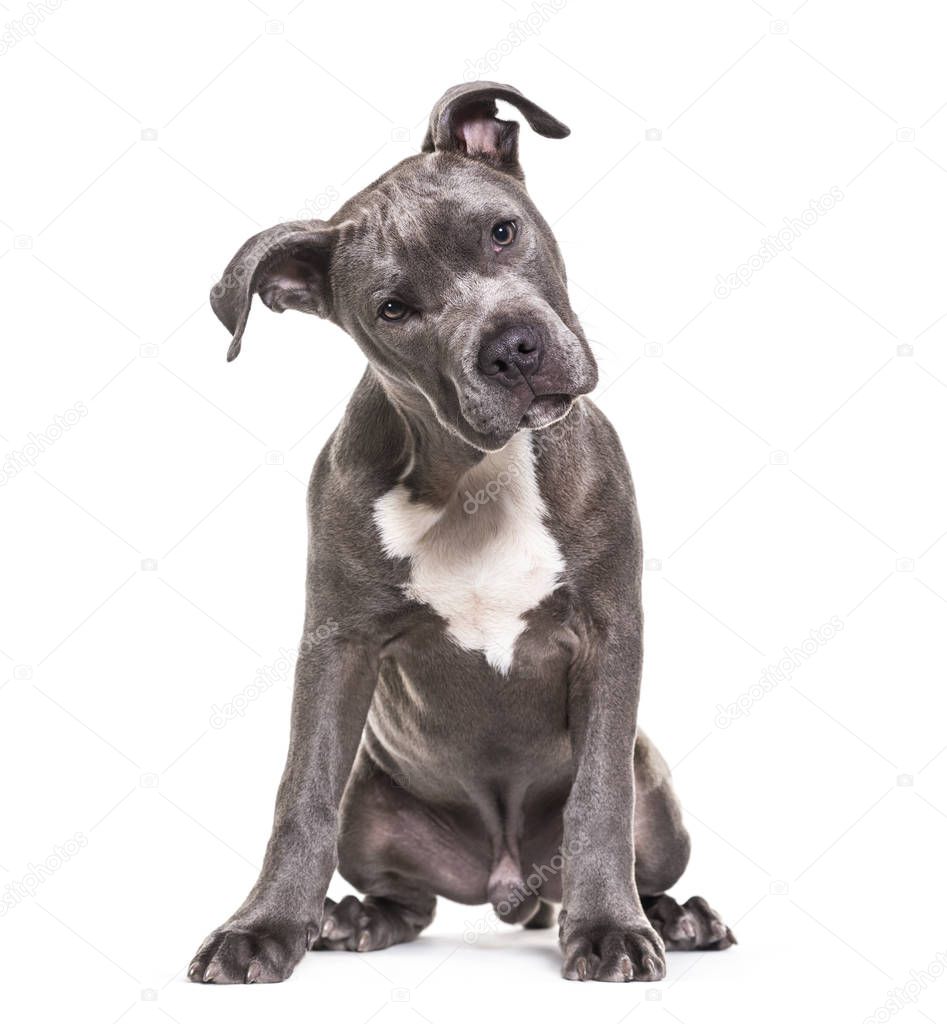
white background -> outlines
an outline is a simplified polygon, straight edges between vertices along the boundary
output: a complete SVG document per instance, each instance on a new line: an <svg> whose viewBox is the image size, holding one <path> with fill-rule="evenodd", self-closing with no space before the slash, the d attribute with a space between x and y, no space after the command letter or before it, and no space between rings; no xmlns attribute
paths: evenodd
<svg viewBox="0 0 947 1024"><path fill-rule="evenodd" d="M531 1018L653 1021L866 1020L896 987L925 982L899 1020L947 1021L944 915L947 812L943 635L947 613L947 294L947 84L939 2L569 3L538 15L525 1L392 5L284 0L143 4L70 0L35 23L17 0L2 0L0 18L35 30L0 55L4 148L0 174L0 292L3 352L0 398L1 451L20 457L63 416L77 421L2 485L0 890L14 901L0 920L4 1013L11 1019L145 1023L275 1019L404 1022ZM727 954L671 954L667 981L651 987L563 983L553 935L495 926L487 909L445 905L420 942L376 954L309 954L287 985L227 989L189 985L182 974L199 941L243 900L260 862L285 749L290 691L285 663L302 629L306 476L361 372L362 356L337 328L294 313L278 319L257 306L238 362L224 363L228 338L206 304L207 290L247 235L306 210L324 214L420 145L429 109L446 87L478 73L517 86L574 129L564 142L523 135L523 160L532 194L557 231L571 274L572 296L602 365L598 401L620 430L636 479L649 561L644 725L672 763L694 841L693 864L676 895L703 894L728 917L741 943ZM845 197L726 298L717 284L833 187ZM763 673L837 615L840 628L765 693L756 687ZM276 679L220 729L210 719L266 670ZM76 833L83 843L52 872L42 865ZM487 935L465 944L464 924L483 921ZM532 12L536 33L509 27Z"/></svg>

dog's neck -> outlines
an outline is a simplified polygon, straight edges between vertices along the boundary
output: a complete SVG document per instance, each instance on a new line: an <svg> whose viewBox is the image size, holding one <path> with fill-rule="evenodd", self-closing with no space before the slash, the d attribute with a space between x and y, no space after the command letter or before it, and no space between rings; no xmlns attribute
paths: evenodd
<svg viewBox="0 0 947 1024"><path fill-rule="evenodd" d="M466 442L437 421L427 400L417 392L379 378L380 389L394 414L392 418L398 425L402 451L400 456L398 482L407 487L415 499L436 508L445 506L466 474L483 460L485 453Z"/></svg>

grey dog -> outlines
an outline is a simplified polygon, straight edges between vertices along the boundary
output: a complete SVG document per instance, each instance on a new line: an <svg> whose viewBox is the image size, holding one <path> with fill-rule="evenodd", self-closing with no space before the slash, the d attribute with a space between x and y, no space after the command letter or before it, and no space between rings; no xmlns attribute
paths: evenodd
<svg viewBox="0 0 947 1024"><path fill-rule="evenodd" d="M526 193L518 157L518 123L497 119L497 100L513 105L540 136L563 139L570 130L512 87L478 81L451 88L435 106L420 154L404 160L344 204L329 221L294 221L263 231L243 244L212 293L212 307L232 336L228 359L238 355L254 294L273 310L296 309L331 320L354 338L369 362L340 423L315 464L308 493L309 546L304 635L296 670L290 745L261 876L241 908L203 942L187 973L194 982L242 983L286 980L307 949L376 950L415 938L432 920L437 894L464 904L491 903L502 920L536 929L558 924L565 979L602 981L657 980L665 974L665 949L725 949L736 940L717 914L698 896L681 905L668 895L689 860L690 844L664 759L636 726L642 662L641 543L633 486L617 433L586 396L598 382L596 365L568 297L564 264L553 233ZM365 897L326 898L335 868Z"/></svg>

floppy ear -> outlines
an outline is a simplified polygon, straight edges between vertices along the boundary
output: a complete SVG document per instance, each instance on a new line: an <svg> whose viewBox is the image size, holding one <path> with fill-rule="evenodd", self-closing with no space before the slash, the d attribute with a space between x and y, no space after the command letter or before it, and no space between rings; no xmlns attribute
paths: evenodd
<svg viewBox="0 0 947 1024"><path fill-rule="evenodd" d="M258 294L268 307L278 312L294 309L324 317L329 313L328 265L334 231L326 222L314 220L288 222L263 231L246 241L230 262L221 279L211 290L210 303L216 315L233 336L227 357L230 362L238 356L254 293Z"/></svg>
<svg viewBox="0 0 947 1024"><path fill-rule="evenodd" d="M525 97L515 88L494 83L478 81L455 86L447 90L432 111L429 129L422 145L422 152L451 151L482 159L522 179L518 158L518 122L498 120L496 100L502 100L516 107L535 132L546 137L565 138L570 130L550 114Z"/></svg>

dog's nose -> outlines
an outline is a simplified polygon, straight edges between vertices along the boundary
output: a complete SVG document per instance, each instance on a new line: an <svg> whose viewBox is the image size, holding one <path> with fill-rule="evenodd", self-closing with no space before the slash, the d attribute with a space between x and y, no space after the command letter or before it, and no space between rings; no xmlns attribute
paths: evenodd
<svg viewBox="0 0 947 1024"><path fill-rule="evenodd" d="M503 384L511 387L536 373L541 363L543 351L543 343L541 333L535 327L523 325L506 326L482 345L478 357L478 364L481 372Z"/></svg>

